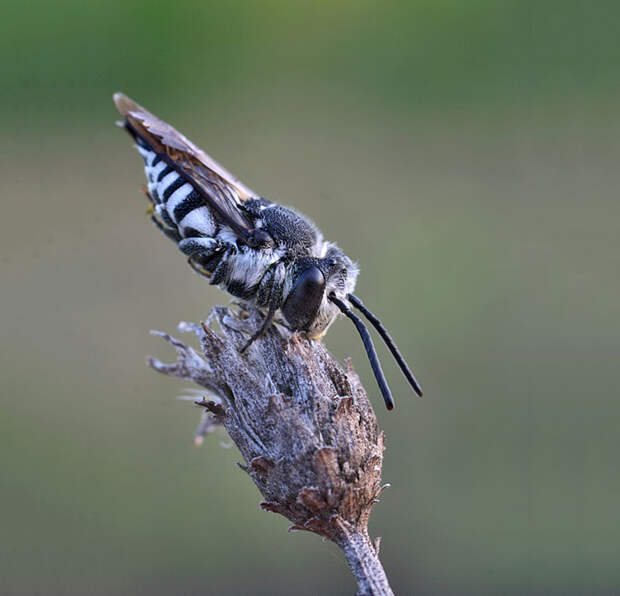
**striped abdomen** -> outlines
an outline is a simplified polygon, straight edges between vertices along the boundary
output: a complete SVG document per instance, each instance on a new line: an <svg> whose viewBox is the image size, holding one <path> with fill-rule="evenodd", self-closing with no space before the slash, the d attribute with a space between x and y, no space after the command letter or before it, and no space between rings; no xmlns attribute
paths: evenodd
<svg viewBox="0 0 620 596"><path fill-rule="evenodd" d="M216 236L219 230L219 225L206 205L199 192L159 155L138 138L137 147L145 162L145 172L148 184L148 193L154 204L155 211L160 220L167 226L172 233L179 236L178 241L184 238L205 237L212 238Z"/></svg>
<svg viewBox="0 0 620 596"><path fill-rule="evenodd" d="M153 219L163 232L174 241L185 254L191 257L190 263L195 270L210 277L210 283L222 287L236 297L247 299L255 294L266 270L281 257L280 253L256 251L245 245L238 246L233 231L225 224L217 220L201 195L180 173L141 139L136 137L137 147L145 162L145 172L148 183L148 194L153 204L156 215Z"/></svg>

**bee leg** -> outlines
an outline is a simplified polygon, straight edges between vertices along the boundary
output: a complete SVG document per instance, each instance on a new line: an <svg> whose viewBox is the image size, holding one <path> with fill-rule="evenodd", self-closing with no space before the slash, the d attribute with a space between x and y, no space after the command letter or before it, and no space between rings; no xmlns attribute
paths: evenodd
<svg viewBox="0 0 620 596"><path fill-rule="evenodd" d="M228 244L224 250L218 264L215 268L212 276L209 283L212 285L218 285L224 281L228 272L228 261L231 255L235 253L237 249L234 245Z"/></svg>
<svg viewBox="0 0 620 596"><path fill-rule="evenodd" d="M175 243L179 243L182 239L179 233L173 229L166 226L154 215L151 215L151 219L159 230L160 230L169 238Z"/></svg>
<svg viewBox="0 0 620 596"><path fill-rule="evenodd" d="M153 205L157 204L153 197L149 191L147 186L143 185L142 184L141 190L143 193Z"/></svg>
<svg viewBox="0 0 620 596"><path fill-rule="evenodd" d="M198 250L197 252L190 254L187 261L190 267L198 274L204 277L210 278L212 274L213 268L212 264L213 256L209 257L209 255Z"/></svg>
<svg viewBox="0 0 620 596"><path fill-rule="evenodd" d="M244 353L247 349L254 341L262 336L266 331L272 322L277 308L273 308L271 304L270 305L267 314L261 326L258 331L253 334L241 350L241 353Z"/></svg>
<svg viewBox="0 0 620 596"><path fill-rule="evenodd" d="M223 256L222 250L225 245L216 239L203 237L189 237L182 239L179 243L179 247L183 253L188 256L188 263L195 272L205 277L211 278L213 273Z"/></svg>
<svg viewBox="0 0 620 596"><path fill-rule="evenodd" d="M212 256L221 252L226 245L217 239L205 237L187 237L179 240L179 248L187 256L195 255L197 253L202 253L206 256Z"/></svg>
<svg viewBox="0 0 620 596"><path fill-rule="evenodd" d="M260 281L256 294L256 302L259 307L267 307L270 302L274 281L274 273L275 269L274 267L270 267Z"/></svg>
<svg viewBox="0 0 620 596"><path fill-rule="evenodd" d="M269 291L268 309L267 313L260 328L250 338L241 350L241 353L245 352L250 345L264 334L272 322L275 314L282 302L282 292L284 283L285 265L280 262L271 267L263 277L260 286L266 287L259 287L258 294L263 296Z"/></svg>

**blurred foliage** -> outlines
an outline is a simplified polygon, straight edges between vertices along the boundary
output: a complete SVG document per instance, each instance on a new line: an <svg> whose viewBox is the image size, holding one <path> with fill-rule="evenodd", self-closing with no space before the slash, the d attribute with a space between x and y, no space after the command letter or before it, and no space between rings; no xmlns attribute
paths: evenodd
<svg viewBox="0 0 620 596"><path fill-rule="evenodd" d="M59 110L78 110L77 117L92 113L111 89L124 88L139 96L157 96L160 102L198 101L197 97L256 93L272 86L327 86L356 92L368 99L411 108L468 103L478 105L617 91L617 73L620 51L617 41L617 2L547 2L424 0L402 2L277 0L230 3L188 1L177 7L161 1L79 2L72 0L21 2L6 0L0 40L6 107L32 108L41 117Z"/></svg>
<svg viewBox="0 0 620 596"><path fill-rule="evenodd" d="M171 331L180 319L198 320L226 297L189 272L182 257L145 221L140 162L125 136L115 128L111 93L120 89L177 126L262 194L306 212L363 267L358 291L392 330L423 384L425 400L414 400L383 349L385 366L398 401L394 414L385 413L354 330L344 321L334 326L326 341L338 356L352 355L374 401L387 438L384 479L392 484L373 514L371 529L384 537L382 557L397 594L614 594L620 590L618 500L617 366L620 355L619 122L617 117L620 7L614 2L369 1L121 2L8 2L0 26L0 113L4 209L0 224L1 334L0 501L0 594L281 594L352 593L353 583L338 550L309 535L286 534L286 521L258 511L258 492L234 464L238 456L223 436L211 437L200 451L190 445L198 411L173 399L184 388L145 369L145 354L172 355L146 332L154 326Z"/></svg>

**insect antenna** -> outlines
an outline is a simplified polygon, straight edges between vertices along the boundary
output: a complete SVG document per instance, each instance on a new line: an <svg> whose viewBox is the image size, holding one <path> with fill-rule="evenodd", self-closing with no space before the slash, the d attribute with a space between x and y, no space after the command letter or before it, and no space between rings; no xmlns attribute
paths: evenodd
<svg viewBox="0 0 620 596"><path fill-rule="evenodd" d="M389 349L407 380L417 395L422 397L422 391L419 384L403 357L394 341L379 319L369 310L365 306L359 298L352 294L348 294L348 298L352 305L363 313L367 319L374 327L382 338Z"/></svg>
<svg viewBox="0 0 620 596"><path fill-rule="evenodd" d="M384 375L375 349L369 333L362 320L348 308L346 304L340 300L334 295L330 293L329 298L339 309L342 313L353 321L361 337L375 377L383 397L388 410L392 410L394 406L394 401Z"/></svg>

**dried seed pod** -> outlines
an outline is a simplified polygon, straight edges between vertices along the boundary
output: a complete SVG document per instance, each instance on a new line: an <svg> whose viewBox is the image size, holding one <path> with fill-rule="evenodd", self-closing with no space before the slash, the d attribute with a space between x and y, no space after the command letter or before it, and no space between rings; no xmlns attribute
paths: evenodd
<svg viewBox="0 0 620 596"><path fill-rule="evenodd" d="M220 399L201 402L215 423L222 423L246 461L241 467L251 476L265 500L260 504L263 509L281 514L292 522L291 529L311 531L337 543L343 550L357 580L361 594L392 594L378 556L378 546L371 543L366 530L369 514L381 490L383 433L379 432L375 415L364 390L350 362L343 369L322 344L279 329L274 325L246 351L242 352L248 336L260 326L261 314L253 310L240 313L224 307L216 307L203 326L183 324L181 330L193 330L198 336L203 354L166 334L158 333L174 346L178 355L177 362L169 365L152 358L149 363L158 371L197 383ZM219 323L220 334L210 327L215 320Z"/></svg>

